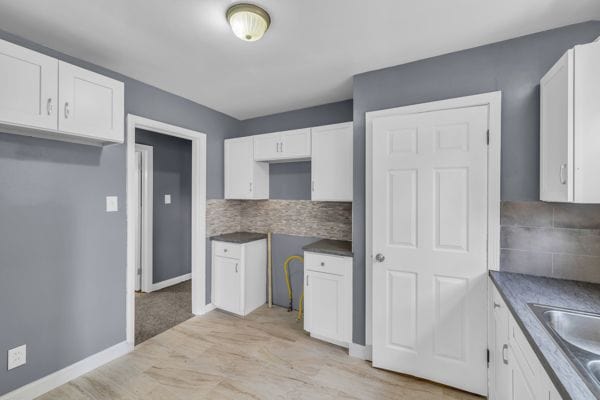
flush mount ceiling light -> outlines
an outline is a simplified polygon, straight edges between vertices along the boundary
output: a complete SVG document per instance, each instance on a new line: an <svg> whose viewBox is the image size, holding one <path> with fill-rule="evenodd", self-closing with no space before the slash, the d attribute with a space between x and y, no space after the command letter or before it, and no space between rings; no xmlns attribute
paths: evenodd
<svg viewBox="0 0 600 400"><path fill-rule="evenodd" d="M253 4L244 4L232 5L227 11L226 16L233 32L239 39L246 41L253 41L260 40L269 27L271 22L269 14L263 9Z"/></svg>

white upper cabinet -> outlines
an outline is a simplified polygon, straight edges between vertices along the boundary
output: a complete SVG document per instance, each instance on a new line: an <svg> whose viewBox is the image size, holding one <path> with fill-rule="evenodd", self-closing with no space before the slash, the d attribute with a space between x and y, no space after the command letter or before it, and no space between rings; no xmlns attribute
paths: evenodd
<svg viewBox="0 0 600 400"><path fill-rule="evenodd" d="M312 160L311 171L312 177L311 200L316 201L340 201L351 202L353 198L353 123L345 123L314 128L312 130Z"/></svg>
<svg viewBox="0 0 600 400"><path fill-rule="evenodd" d="M254 136L254 161L279 162L297 160L308 160L311 156L311 128L305 128L296 130L258 135Z"/></svg>
<svg viewBox="0 0 600 400"><path fill-rule="evenodd" d="M56 115L58 88L58 60L5 41L0 41L0 123L32 128L57 129L57 113Z"/></svg>
<svg viewBox="0 0 600 400"><path fill-rule="evenodd" d="M540 111L540 199L546 201L584 203L600 203L600 185L597 178L600 173L600 134L600 73L600 41L578 46L566 52L542 79L540 83L541 106Z"/></svg>
<svg viewBox="0 0 600 400"><path fill-rule="evenodd" d="M90 71L61 61L59 65L59 127L60 131L109 142L117 142L122 143L124 139L124 87L123 83Z"/></svg>
<svg viewBox="0 0 600 400"><path fill-rule="evenodd" d="M108 77L80 68L11 43L0 40L0 124L4 132L90 144L124 143L124 84Z"/></svg>
<svg viewBox="0 0 600 400"><path fill-rule="evenodd" d="M225 140L224 147L224 153L225 163L224 167L225 179L225 199L268 199L269 193L269 163L255 162L253 154L253 137L241 137L243 138L229 139Z"/></svg>

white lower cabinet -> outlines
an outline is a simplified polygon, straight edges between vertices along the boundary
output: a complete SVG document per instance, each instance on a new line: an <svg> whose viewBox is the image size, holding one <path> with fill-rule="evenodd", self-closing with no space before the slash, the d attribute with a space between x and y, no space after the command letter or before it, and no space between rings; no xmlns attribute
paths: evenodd
<svg viewBox="0 0 600 400"><path fill-rule="evenodd" d="M490 364L490 399L495 400L562 400L560 396L540 362L498 291L491 283L491 293L492 315L490 319L491 323Z"/></svg>
<svg viewBox="0 0 600 400"><path fill-rule="evenodd" d="M304 329L309 332L313 337L333 343L341 346L348 347L352 340L352 258L315 253L305 252L304 261L305 266L304 293Z"/></svg>
<svg viewBox="0 0 600 400"><path fill-rule="evenodd" d="M238 315L245 316L264 304L266 300L266 239L240 244L216 241L212 241L212 302L218 308Z"/></svg>

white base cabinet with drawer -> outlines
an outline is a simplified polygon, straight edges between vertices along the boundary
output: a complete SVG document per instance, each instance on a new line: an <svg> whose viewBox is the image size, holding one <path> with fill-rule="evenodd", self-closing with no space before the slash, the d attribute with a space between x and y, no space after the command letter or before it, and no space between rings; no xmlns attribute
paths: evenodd
<svg viewBox="0 0 600 400"><path fill-rule="evenodd" d="M490 282L491 303L490 333L490 374L489 378L490 386L490 400L560 400L562 399L537 357L495 286Z"/></svg>
<svg viewBox="0 0 600 400"><path fill-rule="evenodd" d="M216 241L212 241L212 301L216 308L242 316L247 315L266 303L266 271L267 257L266 240L262 239L242 244Z"/></svg>
<svg viewBox="0 0 600 400"><path fill-rule="evenodd" d="M5 41L0 40L0 117L0 125L6 132L36 137L88 144L99 145L124 142L124 83Z"/></svg>
<svg viewBox="0 0 600 400"><path fill-rule="evenodd" d="M304 261L304 329L310 333L312 337L346 347L352 342L352 269L353 265L352 258L308 252L304 252Z"/></svg>

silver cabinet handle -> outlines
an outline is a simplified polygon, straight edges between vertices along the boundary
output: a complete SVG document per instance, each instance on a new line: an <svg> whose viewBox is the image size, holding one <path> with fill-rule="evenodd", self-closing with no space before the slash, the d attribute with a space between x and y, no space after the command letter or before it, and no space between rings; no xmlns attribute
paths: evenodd
<svg viewBox="0 0 600 400"><path fill-rule="evenodd" d="M52 98L48 98L47 103L47 114L50 115L52 114L53 110Z"/></svg>
<svg viewBox="0 0 600 400"><path fill-rule="evenodd" d="M508 365L508 358L506 356L506 350L508 350L508 345L506 344L504 344L502 348L502 359L504 364Z"/></svg>
<svg viewBox="0 0 600 400"><path fill-rule="evenodd" d="M276 143L276 152L279 152L279 143Z"/></svg>
<svg viewBox="0 0 600 400"><path fill-rule="evenodd" d="M309 286L309 275L307 275L306 278L306 286Z"/></svg>
<svg viewBox="0 0 600 400"><path fill-rule="evenodd" d="M235 266L235 272L238 273L238 263L236 263Z"/></svg>
<svg viewBox="0 0 600 400"><path fill-rule="evenodd" d="M70 111L69 102L65 102L64 111L64 115L66 119L68 119L70 115Z"/></svg>
<svg viewBox="0 0 600 400"><path fill-rule="evenodd" d="M560 167L560 183L562 184L566 184L567 182L565 174L565 169L566 171L567 164L562 164Z"/></svg>
<svg viewBox="0 0 600 400"><path fill-rule="evenodd" d="M280 145L281 152L285 151L283 149L284 145L283 147L284 143L282 141L280 144L281 146Z"/></svg>
<svg viewBox="0 0 600 400"><path fill-rule="evenodd" d="M375 256L376 263L377 262L383 262L385 260L385 256L383 254L379 253Z"/></svg>
<svg viewBox="0 0 600 400"><path fill-rule="evenodd" d="M249 192L252 192L253 188L253 183L251 182L249 182Z"/></svg>

